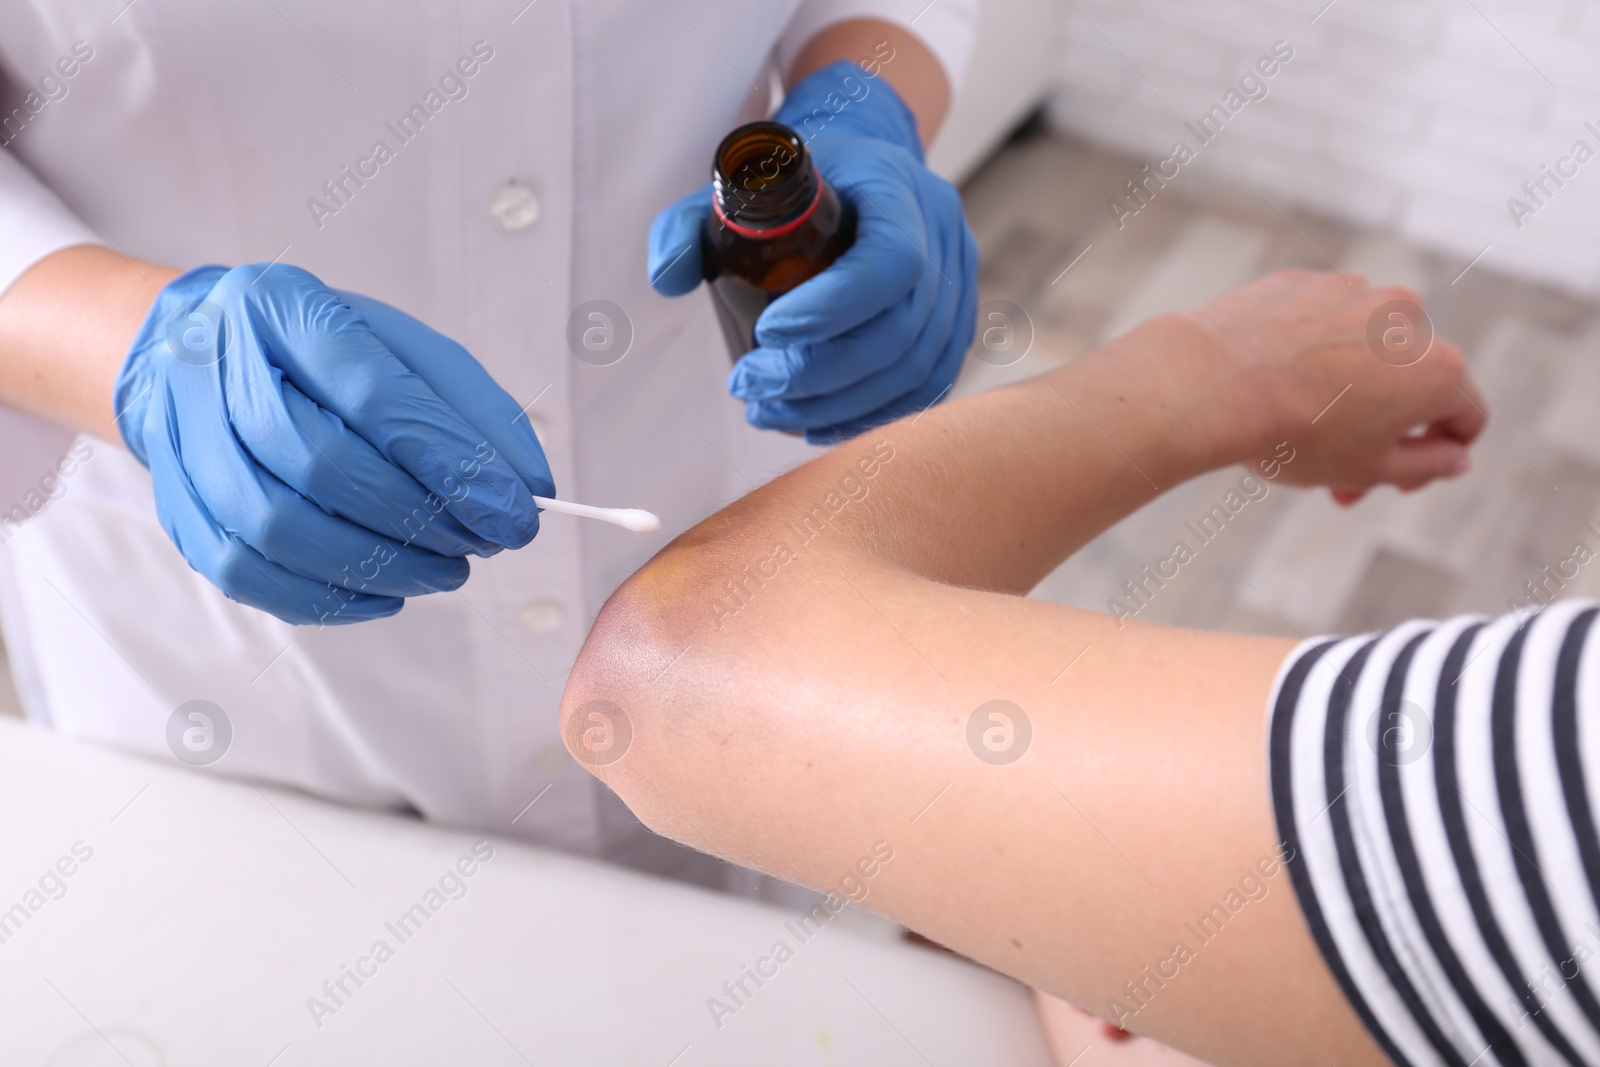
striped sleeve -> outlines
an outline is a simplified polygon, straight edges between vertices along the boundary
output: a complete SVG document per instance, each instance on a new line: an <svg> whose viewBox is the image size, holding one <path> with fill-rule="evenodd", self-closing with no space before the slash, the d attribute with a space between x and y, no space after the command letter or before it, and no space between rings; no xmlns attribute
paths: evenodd
<svg viewBox="0 0 1600 1067"><path fill-rule="evenodd" d="M1566 600L1535 614L1410 623L1379 635L1306 641L1286 660L1273 687L1268 738L1271 797L1293 884L1311 933L1351 1005L1394 1063L1405 1065L1600 1065L1600 847L1593 782L1600 773L1600 605Z"/></svg>

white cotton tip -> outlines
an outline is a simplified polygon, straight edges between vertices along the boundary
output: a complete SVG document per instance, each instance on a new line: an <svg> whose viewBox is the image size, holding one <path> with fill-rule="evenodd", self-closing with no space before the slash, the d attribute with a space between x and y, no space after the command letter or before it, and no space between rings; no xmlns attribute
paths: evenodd
<svg viewBox="0 0 1600 1067"><path fill-rule="evenodd" d="M533 500L540 509L608 522L635 533L653 533L661 530L660 518L647 510L627 508L605 508L538 496L534 496Z"/></svg>
<svg viewBox="0 0 1600 1067"><path fill-rule="evenodd" d="M615 509L612 520L615 524L636 533L657 533L661 527L661 520L654 513L640 509Z"/></svg>

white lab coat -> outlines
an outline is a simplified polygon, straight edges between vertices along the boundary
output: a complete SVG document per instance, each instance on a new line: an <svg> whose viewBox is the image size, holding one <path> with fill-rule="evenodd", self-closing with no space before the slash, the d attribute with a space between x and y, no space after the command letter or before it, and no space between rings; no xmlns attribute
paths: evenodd
<svg viewBox="0 0 1600 1067"><path fill-rule="evenodd" d="M77 459L56 465L73 440L61 430L0 408L0 619L27 714L60 732L168 758L166 724L175 707L197 697L221 706L233 726L231 748L211 770L288 784L352 804L415 808L428 818L515 834L588 854L627 855L643 839L612 797L566 755L555 724L563 680L604 597L669 536L806 455L795 439L750 430L723 385L729 362L703 294L671 302L647 287L645 234L656 211L703 182L719 137L764 107L770 75L828 21L872 13L913 25L955 75L963 65L973 0L782 0L730 3L713 0L355 0L222 4L201 0L133 0L79 5L3 0L0 63L14 90L0 118L0 289L50 251L86 242L176 266L280 259L399 307L465 344L530 412L563 496L653 509L666 528L653 538L548 514L532 547L475 562L463 591L412 599L396 618L350 627L298 628L227 600L184 562L156 521L148 475L118 444L76 441ZM604 368L575 360L566 343L569 312L597 297L624 308L635 334L625 359ZM381 140L393 158L368 163ZM428 114L399 129L416 104ZM496 222L507 203L520 218Z"/></svg>

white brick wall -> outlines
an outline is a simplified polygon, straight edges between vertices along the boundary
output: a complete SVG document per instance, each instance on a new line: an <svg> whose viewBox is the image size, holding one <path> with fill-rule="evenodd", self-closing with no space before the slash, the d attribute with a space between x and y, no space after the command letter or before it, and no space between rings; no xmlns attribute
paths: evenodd
<svg viewBox="0 0 1600 1067"><path fill-rule="evenodd" d="M1049 112L1058 126L1153 162L1168 155L1176 138L1197 146L1183 126L1219 100L1235 80L1278 39L1289 42L1296 54L1268 83L1270 96L1247 105L1174 181L1198 190L1207 182L1255 183L1280 206L1293 203L1385 229L1468 260L1489 248L1481 263L1585 294L1600 295L1600 138L1583 127L1586 120L1600 127L1600 0L1337 0L1318 16L1327 0L1061 0L1060 83ZM1518 229L1505 203L1581 138L1598 153Z"/></svg>

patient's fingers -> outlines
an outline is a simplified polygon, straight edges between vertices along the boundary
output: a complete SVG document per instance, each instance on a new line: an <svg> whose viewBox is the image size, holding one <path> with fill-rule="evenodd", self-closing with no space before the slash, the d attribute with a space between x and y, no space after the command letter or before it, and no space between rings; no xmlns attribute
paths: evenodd
<svg viewBox="0 0 1600 1067"><path fill-rule="evenodd" d="M1443 434L1456 440L1467 443L1475 441L1489 422L1487 402L1475 380L1468 375L1463 375L1459 381L1452 383L1461 403L1448 415L1432 424Z"/></svg>
<svg viewBox="0 0 1600 1067"><path fill-rule="evenodd" d="M1415 489L1436 479L1457 477L1467 472L1471 462L1468 444L1431 430L1425 436L1400 440L1381 460L1377 475L1380 482L1392 484L1403 489Z"/></svg>
<svg viewBox="0 0 1600 1067"><path fill-rule="evenodd" d="M1429 422L1431 430L1455 440L1468 443L1475 441L1488 423L1488 403L1472 374L1459 347L1444 338L1437 338L1427 355L1417 366L1430 373L1431 380L1427 388L1437 406Z"/></svg>
<svg viewBox="0 0 1600 1067"><path fill-rule="evenodd" d="M1337 505L1348 508L1353 506L1366 496L1368 489L1351 489L1334 487L1329 489L1330 495Z"/></svg>
<svg viewBox="0 0 1600 1067"><path fill-rule="evenodd" d="M1100 1036L1109 1042L1117 1043L1131 1040L1134 1035L1110 1022L1102 1021L1100 1023Z"/></svg>
<svg viewBox="0 0 1600 1067"><path fill-rule="evenodd" d="M1464 420L1460 425L1451 426L1448 419L1434 424L1419 436L1408 436L1395 443L1380 460L1377 470L1373 472L1373 484L1392 484L1406 492L1420 488L1434 480L1457 477L1467 472L1471 467L1470 444L1482 426L1481 414L1476 425ZM1329 488L1332 499L1342 507L1351 507L1363 499L1371 486L1335 486Z"/></svg>

